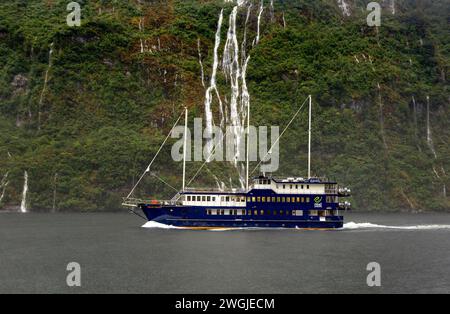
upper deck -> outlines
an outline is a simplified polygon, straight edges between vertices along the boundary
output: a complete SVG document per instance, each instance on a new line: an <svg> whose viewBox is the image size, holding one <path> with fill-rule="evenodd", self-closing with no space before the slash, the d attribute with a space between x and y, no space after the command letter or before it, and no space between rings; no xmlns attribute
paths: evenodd
<svg viewBox="0 0 450 314"><path fill-rule="evenodd" d="M310 179L296 178L287 178L283 179L279 178L263 177L262 176L253 179L248 191L240 189L230 189L226 190L212 189L187 189L183 192L181 197L183 205L190 206L214 206L237 207L245 207L249 199L253 196L303 196L315 196L322 195L332 197L333 203L337 202L338 188L337 183L317 178Z"/></svg>

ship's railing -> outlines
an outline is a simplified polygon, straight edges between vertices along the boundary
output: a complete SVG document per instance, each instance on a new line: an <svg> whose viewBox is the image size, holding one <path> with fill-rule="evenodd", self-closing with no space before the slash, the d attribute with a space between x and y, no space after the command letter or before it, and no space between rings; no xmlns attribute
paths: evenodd
<svg viewBox="0 0 450 314"><path fill-rule="evenodd" d="M245 193L246 191L242 189L229 189L231 188L226 189L208 188L187 188L186 187L185 192L196 192L203 193L201 192L211 193Z"/></svg>
<svg viewBox="0 0 450 314"><path fill-rule="evenodd" d="M175 206L182 205L182 201L178 198L179 199L165 200L148 200L133 198L124 198L122 204L122 206L129 207L140 207L138 206L142 204L161 205L170 205Z"/></svg>
<svg viewBox="0 0 450 314"><path fill-rule="evenodd" d="M302 182L309 183L307 182L314 183L325 183L330 182L329 178L323 176L321 177L316 177L308 179L309 178L297 177L289 177L291 178L283 177L271 177L271 179L278 181L287 183L292 182ZM255 180L258 180L260 178L255 178Z"/></svg>

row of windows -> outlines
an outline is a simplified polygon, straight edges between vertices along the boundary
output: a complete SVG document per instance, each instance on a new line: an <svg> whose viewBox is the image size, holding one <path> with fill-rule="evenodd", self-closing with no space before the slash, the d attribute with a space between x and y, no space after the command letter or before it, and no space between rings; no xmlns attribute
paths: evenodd
<svg viewBox="0 0 450 314"><path fill-rule="evenodd" d="M205 211L207 215L218 215L253 216L263 215L286 216L304 216L304 210L254 210L236 209L232 210L226 209L209 209ZM309 210L309 216L318 216L323 217L332 216L336 215L334 211L327 210L323 211L313 210Z"/></svg>
<svg viewBox="0 0 450 314"><path fill-rule="evenodd" d="M206 211L207 215L234 215L249 216L253 215L256 216L260 215L289 216L289 215L296 216L303 216L303 210L256 210L234 209L228 210L230 209L208 209ZM318 215L317 212L319 211L310 211L310 215Z"/></svg>
<svg viewBox="0 0 450 314"><path fill-rule="evenodd" d="M281 203L309 203L310 201L310 197L248 197L246 202L264 202Z"/></svg>
<svg viewBox="0 0 450 314"><path fill-rule="evenodd" d="M261 202L266 203L264 202L281 203L310 203L310 197L247 197L247 202ZM214 196L204 196L189 195L185 198L189 202L215 202L218 197ZM245 196L221 196L220 199L221 202L240 202L245 203ZM326 196L326 203L337 203L339 199L335 196Z"/></svg>
<svg viewBox="0 0 450 314"><path fill-rule="evenodd" d="M306 185L306 189L310 189L310 185L309 184L307 185L301 184L303 185L293 184L282 184L282 189L303 189L304 189ZM261 179L257 182L261 185L267 185L271 184L271 181L269 180ZM280 185L278 184L276 186L278 190L280 187Z"/></svg>
<svg viewBox="0 0 450 314"><path fill-rule="evenodd" d="M283 184L282 187L282 189L286 189L288 185L289 187L289 189L304 189L305 187L305 185L300 185L294 184L296 185L290 184L289 185ZM306 189L310 189L310 185L306 185ZM277 183L277 188L279 188L279 186Z"/></svg>
<svg viewBox="0 0 450 314"><path fill-rule="evenodd" d="M214 196L203 196L189 195L185 197L188 202L215 202L218 197ZM221 202L245 202L245 197L243 196L221 196L220 199Z"/></svg>

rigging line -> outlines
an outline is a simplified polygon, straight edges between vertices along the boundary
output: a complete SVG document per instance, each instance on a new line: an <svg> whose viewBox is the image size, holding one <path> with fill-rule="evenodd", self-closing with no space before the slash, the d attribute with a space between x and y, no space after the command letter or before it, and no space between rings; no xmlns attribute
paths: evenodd
<svg viewBox="0 0 450 314"><path fill-rule="evenodd" d="M310 96L308 96L305 100L301 106L290 121L281 134L274 143L263 158L262 157L260 161L250 174L250 176L252 175L265 159L271 152L272 150L279 141L284 134L287 130L298 115L305 105Z"/></svg>
<svg viewBox="0 0 450 314"><path fill-rule="evenodd" d="M146 221L148 221L146 218L132 209L128 210L131 212L129 213L132 213L137 216L141 218Z"/></svg>
<svg viewBox="0 0 450 314"><path fill-rule="evenodd" d="M190 180L186 186L189 186L195 179L201 171L203 168L208 162L208 161L215 153L217 146L218 146L216 141L213 149L208 157L202 165L198 170L191 180ZM223 140L226 136L231 128L227 128L227 130L224 135L222 131L222 136L220 140L218 142L223 144Z"/></svg>
<svg viewBox="0 0 450 314"><path fill-rule="evenodd" d="M182 113L177 120L173 126L171 130L167 136L157 152L145 171L135 185L129 194L128 193L127 199L131 196L136 188L144 177L150 170L150 168L156 159L160 152L171 135L173 131L177 125L181 118L184 114L184 112L182 112Z"/></svg>
<svg viewBox="0 0 450 314"><path fill-rule="evenodd" d="M156 178L163 183L177 192L179 192L179 190L178 190L168 183L158 176L155 174L153 173L150 175Z"/></svg>

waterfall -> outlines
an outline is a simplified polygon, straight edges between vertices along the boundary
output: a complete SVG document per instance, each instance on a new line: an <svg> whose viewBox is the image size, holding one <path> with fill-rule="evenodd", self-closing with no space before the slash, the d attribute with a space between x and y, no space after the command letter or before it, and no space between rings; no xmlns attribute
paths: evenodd
<svg viewBox="0 0 450 314"><path fill-rule="evenodd" d="M261 0L261 2L258 15L257 24L257 34L255 39L253 43L254 46L258 44L260 39L260 27L261 19L264 9L264 0Z"/></svg>
<svg viewBox="0 0 450 314"><path fill-rule="evenodd" d="M6 187L8 186L9 182L10 181L7 181L9 173L8 171L3 177L0 183L0 188L2 192L1 191L0 200L0 205L5 195Z"/></svg>
<svg viewBox="0 0 450 314"><path fill-rule="evenodd" d="M41 92L38 108L38 127L39 131L41 127L41 114L42 116L41 110L45 94L47 87L49 76L49 72L52 66L52 59L53 49L54 43L51 43L50 46L49 55L48 53L49 58L48 65L45 75L43 88Z"/></svg>
<svg viewBox="0 0 450 314"><path fill-rule="evenodd" d="M142 32L144 28L144 22L142 17L140 17L139 24L139 30L142 34ZM140 40L141 53L144 53L144 45L143 40L141 37Z"/></svg>
<svg viewBox="0 0 450 314"><path fill-rule="evenodd" d="M26 170L24 173L24 184L22 196L22 200L20 210L21 213L27 213L27 202L28 184L28 174Z"/></svg>
<svg viewBox="0 0 450 314"><path fill-rule="evenodd" d="M249 20L251 13L252 4L251 2L247 9L247 13L246 18L244 29L244 34L242 43L241 48L242 54L241 63L244 63L246 59L247 38L247 29Z"/></svg>
<svg viewBox="0 0 450 314"><path fill-rule="evenodd" d="M395 15L396 13L396 7L395 0L390 0L390 7L392 15Z"/></svg>
<svg viewBox="0 0 450 314"><path fill-rule="evenodd" d="M430 118L430 98L431 97L427 96L427 143L430 149L433 154L435 159L437 159L437 155L435 150L434 147L432 136Z"/></svg>
<svg viewBox="0 0 450 314"><path fill-rule="evenodd" d="M252 3L245 0L238 0L229 17L229 22L226 40L222 58L222 70L225 76L226 82L230 84L230 95L224 95L224 103L222 103L217 86L216 78L218 67L218 51L221 39L220 37L223 18L223 9L220 14L215 40L213 70L210 85L206 91L205 100L206 132L208 135L212 134L213 124L213 117L211 107L215 92L219 103L220 117L220 127L223 129L228 122L232 127L233 135L234 156L233 163L239 174L241 186L245 187L245 169L239 166L239 161L242 161L244 157L241 149L242 144L245 139L243 131L248 109L250 105L250 97L247 85L246 78L248 65L250 58L246 50L247 46L248 34L247 29L251 14ZM239 44L237 32L237 18L239 8L247 4L247 12L244 26L242 42ZM256 36L253 42L252 47L259 43L261 31L260 25L264 9L264 1L261 0L258 12ZM207 156L211 154L213 147L213 142L210 138L206 144L206 148ZM225 0L225 2L234 2L230 0Z"/></svg>
<svg viewBox="0 0 450 314"><path fill-rule="evenodd" d="M227 78L229 78L231 86L230 111L231 126L233 126L235 152L236 152L234 160L236 166L239 159L239 150L241 137L240 132L241 121L238 108L238 101L240 94L239 82L241 75L241 71L239 61L239 48L236 29L236 22L238 6L236 6L230 15L229 20L229 27L223 55L223 70Z"/></svg>
<svg viewBox="0 0 450 314"><path fill-rule="evenodd" d="M384 120L383 107L384 107L382 99L381 91L381 87L379 83L378 82L379 98L379 110L380 110L379 114L380 132L382 137L383 143L384 146L387 151L388 147L385 135Z"/></svg>
<svg viewBox="0 0 450 314"><path fill-rule="evenodd" d="M272 0L270 0L270 12L271 22L275 21L274 20L274 1Z"/></svg>
<svg viewBox="0 0 450 314"><path fill-rule="evenodd" d="M417 139L418 134L417 125L417 104L414 96L412 96L413 112L413 118L414 128L415 136Z"/></svg>
<svg viewBox="0 0 450 314"><path fill-rule="evenodd" d="M198 38L197 45L198 51L199 61L201 72L201 78L202 86L205 87L205 83L204 68L202 60L201 48L200 43L200 38Z"/></svg>
<svg viewBox="0 0 450 314"><path fill-rule="evenodd" d="M413 116L414 132L414 136L417 143L416 142L417 146L419 152L422 152L422 150L419 144L418 143L419 139L418 132L418 122L417 118L418 110L416 101L414 96L412 96L413 112Z"/></svg>
<svg viewBox="0 0 450 314"><path fill-rule="evenodd" d="M57 185L58 173L55 173L53 183L54 183L53 190L53 204L52 211L55 212L56 212L56 203L57 189Z"/></svg>
<svg viewBox="0 0 450 314"><path fill-rule="evenodd" d="M444 180L443 187L443 195L445 199L447 196L447 190L445 181ZM447 175L443 166L441 164L441 169L444 176L446 177Z"/></svg>
<svg viewBox="0 0 450 314"><path fill-rule="evenodd" d="M206 131L207 136L211 137L213 133L213 118L212 111L211 107L213 98L213 91L216 94L219 102L219 107L221 114L222 119L221 126L223 125L224 121L223 108L219 93L217 88L217 84L216 80L218 65L219 65L218 52L221 40L221 28L223 20L223 8L220 13L215 39L214 55L213 68L209 88L206 90L205 101ZM207 156L211 155L213 148L213 142L212 138L208 138L206 144Z"/></svg>
<svg viewBox="0 0 450 314"><path fill-rule="evenodd" d="M340 9L341 9L344 16L351 16L351 13L349 4L347 4L345 0L337 0L338 5Z"/></svg>

